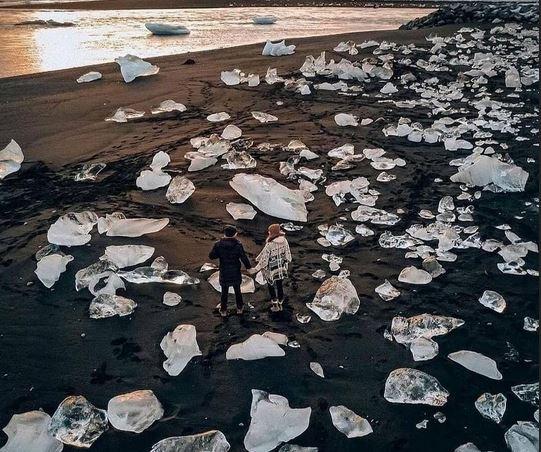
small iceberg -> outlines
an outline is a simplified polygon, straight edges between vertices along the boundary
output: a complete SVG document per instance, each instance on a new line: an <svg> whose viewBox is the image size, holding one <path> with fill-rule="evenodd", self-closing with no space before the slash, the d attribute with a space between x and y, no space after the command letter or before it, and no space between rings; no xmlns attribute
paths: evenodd
<svg viewBox="0 0 541 452"><path fill-rule="evenodd" d="M150 31L153 35L162 36L185 35L190 34L190 30L183 26L179 25L175 25L156 23L145 23L145 28Z"/></svg>
<svg viewBox="0 0 541 452"><path fill-rule="evenodd" d="M276 23L278 19L276 16L270 15L264 15L260 16L254 16L252 19L253 23L257 25L270 25Z"/></svg>

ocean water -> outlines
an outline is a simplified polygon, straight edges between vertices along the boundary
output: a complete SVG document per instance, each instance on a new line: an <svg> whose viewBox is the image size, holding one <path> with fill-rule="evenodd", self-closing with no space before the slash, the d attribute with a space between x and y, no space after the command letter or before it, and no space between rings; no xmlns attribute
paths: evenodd
<svg viewBox="0 0 541 452"><path fill-rule="evenodd" d="M274 8L259 8L135 10L104 11L2 10L0 17L0 77L6 77L94 64L112 61L115 57L129 53L144 57L150 57L249 44L271 39L289 38L376 30L395 29L409 20L428 14L433 10L417 8L343 8L329 7L313 8L278 7ZM191 30L191 35L158 37L151 34L144 26L145 22L158 22L184 25ZM52 27L41 25L15 25L21 22L50 19L60 22L71 22L76 25L69 27ZM273 14L279 18L276 24L264 26L251 23L253 15Z"/></svg>

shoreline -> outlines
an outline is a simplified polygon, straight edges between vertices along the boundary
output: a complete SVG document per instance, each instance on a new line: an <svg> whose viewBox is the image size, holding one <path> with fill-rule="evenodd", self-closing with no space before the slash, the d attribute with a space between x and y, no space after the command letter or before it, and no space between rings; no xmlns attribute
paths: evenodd
<svg viewBox="0 0 541 452"><path fill-rule="evenodd" d="M31 10L123 10L146 9L198 9L221 8L250 7L354 7L377 8L391 7L402 8L437 8L454 2L439 2L435 1L419 2L381 1L376 2L372 1L352 0L348 2L334 2L326 0L304 0L289 2L285 0L269 2L265 0L250 0L247 4L240 0L157 0L153 2L146 0L89 0L87 1L59 2L53 2L45 4L28 4L0 6L0 9Z"/></svg>

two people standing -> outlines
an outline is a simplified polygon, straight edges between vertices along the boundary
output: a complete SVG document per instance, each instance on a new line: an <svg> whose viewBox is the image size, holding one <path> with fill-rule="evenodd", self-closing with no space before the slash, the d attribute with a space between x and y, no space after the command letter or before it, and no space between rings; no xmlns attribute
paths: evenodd
<svg viewBox="0 0 541 452"><path fill-rule="evenodd" d="M242 244L237 237L237 230L232 226L227 226L224 230L224 237L216 242L209 255L209 259L219 259L221 293L220 314L223 317L227 316L227 301L229 288L233 287L235 294L237 314L243 314L243 302L241 290L242 277L241 268L243 264L250 274L255 274L260 270L267 284L271 301L271 310L275 312L282 310L284 297L283 286L283 280L288 277L288 266L292 259L290 248L284 233L281 229L279 224L271 224L268 229L268 233L264 248L256 258L257 265L253 268Z"/></svg>

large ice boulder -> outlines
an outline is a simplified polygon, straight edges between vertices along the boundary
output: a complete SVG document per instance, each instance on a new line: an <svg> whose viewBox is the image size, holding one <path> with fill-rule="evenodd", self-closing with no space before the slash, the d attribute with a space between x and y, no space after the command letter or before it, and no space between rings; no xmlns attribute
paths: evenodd
<svg viewBox="0 0 541 452"><path fill-rule="evenodd" d="M179 375L193 357L202 355L196 339L196 328L192 325L187 325L183 324L176 327L174 331L168 333L161 341L160 346L167 358L163 364L164 369L169 375L174 376Z"/></svg>
<svg viewBox="0 0 541 452"><path fill-rule="evenodd" d="M20 414L13 415L8 423L3 429L4 433L9 437L6 443L0 450L2 452L61 452L63 448L63 443L59 441L48 432L48 428L51 418L48 414L42 411L31 411Z"/></svg>
<svg viewBox="0 0 541 452"><path fill-rule="evenodd" d="M337 276L332 276L324 281L316 293L315 297L311 303L306 303L307 307L318 315L323 321L331 321L338 320L343 313L351 314L355 314L359 308L360 302L356 289L348 278Z"/></svg>
<svg viewBox="0 0 541 452"><path fill-rule="evenodd" d="M296 409L290 408L288 400L282 396L268 393L260 390L252 389L252 401L250 413L251 419L250 425L247 433L244 439L244 446L248 452L266 452L271 451L283 442L287 442L303 433L309 426L311 411L311 407Z"/></svg>
<svg viewBox="0 0 541 452"><path fill-rule="evenodd" d="M458 172L451 176L451 181L466 184L477 186L485 186L493 184L504 192L520 192L524 190L529 175L530 174L518 166L500 161L496 158L483 155L479 155L473 161L458 168Z"/></svg>
<svg viewBox="0 0 541 452"><path fill-rule="evenodd" d="M49 433L62 442L67 445L84 448L88 448L108 429L108 421L106 411L97 408L93 405L83 396L69 396L62 401L53 415L49 425Z"/></svg>
<svg viewBox="0 0 541 452"><path fill-rule="evenodd" d="M253 360L262 359L268 357L280 357L285 355L285 352L271 336L265 335L254 334L243 342L231 345L226 352L226 360L235 360L239 359L246 360Z"/></svg>
<svg viewBox="0 0 541 452"><path fill-rule="evenodd" d="M419 404L425 404L435 406L444 406L450 393L441 385L437 379L430 375L418 370L409 368L400 368L392 371L387 378L385 385L384 394L385 399L392 403Z"/></svg>
<svg viewBox="0 0 541 452"><path fill-rule="evenodd" d="M20 170L21 164L24 160L24 156L21 148L16 141L12 139L5 148L0 151L0 180L4 179L8 175Z"/></svg>
<svg viewBox="0 0 541 452"><path fill-rule="evenodd" d="M141 433L163 416L164 411L160 402L151 390L138 390L126 394L122 394L114 397L108 402L107 413L109 420L113 427L119 430Z"/></svg>
<svg viewBox="0 0 541 452"><path fill-rule="evenodd" d="M294 221L307 222L307 211L303 192L299 190L292 190L280 184L274 179L256 174L239 173L229 182L232 188L263 212L271 216L288 220Z"/></svg>
<svg viewBox="0 0 541 452"><path fill-rule="evenodd" d="M122 57L119 57L114 60L120 67L121 73L125 82L127 83L132 82L135 78L139 77L155 75L159 72L159 67L151 64L134 55L128 54Z"/></svg>
<svg viewBox="0 0 541 452"><path fill-rule="evenodd" d="M166 438L153 445L153 446L150 452L228 452L231 447L222 431L212 430L203 433L191 435Z"/></svg>

